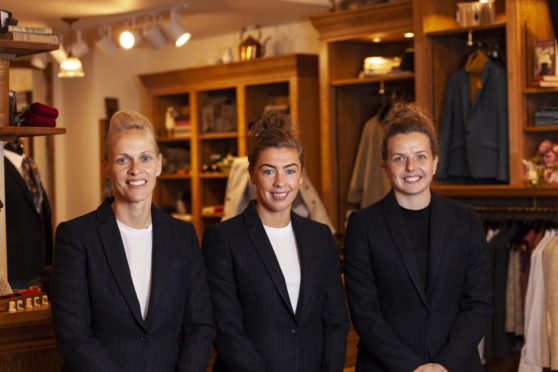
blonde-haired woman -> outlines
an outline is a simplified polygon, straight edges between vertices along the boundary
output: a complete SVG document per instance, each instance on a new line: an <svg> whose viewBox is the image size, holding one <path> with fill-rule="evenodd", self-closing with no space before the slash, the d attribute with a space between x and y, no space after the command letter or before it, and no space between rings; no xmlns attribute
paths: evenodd
<svg viewBox="0 0 558 372"><path fill-rule="evenodd" d="M52 297L52 312L58 349L65 363L64 371L134 371L205 371L214 331L211 316L211 307L204 266L195 232L191 225L172 218L151 204L157 176L161 173L162 162L153 128L148 119L135 111L120 111L112 116L106 142L105 169L111 180L113 196L105 201L97 210L59 225L56 234Z"/></svg>

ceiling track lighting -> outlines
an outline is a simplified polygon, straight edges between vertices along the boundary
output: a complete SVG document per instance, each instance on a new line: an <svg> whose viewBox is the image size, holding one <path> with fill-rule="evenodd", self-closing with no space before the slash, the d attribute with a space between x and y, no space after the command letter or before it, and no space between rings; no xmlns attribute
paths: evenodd
<svg viewBox="0 0 558 372"><path fill-rule="evenodd" d="M177 14L175 10L171 11L170 20L166 30L169 37L171 41L173 41L176 47L180 47L187 43L191 39L191 34L187 31L178 18Z"/></svg>
<svg viewBox="0 0 558 372"><path fill-rule="evenodd" d="M61 78L67 78L84 77L83 67L81 61L73 54L72 49L71 37L72 35L72 24L78 21L78 18L61 18L68 25L69 33L68 52L67 57L60 62L58 75L57 76Z"/></svg>

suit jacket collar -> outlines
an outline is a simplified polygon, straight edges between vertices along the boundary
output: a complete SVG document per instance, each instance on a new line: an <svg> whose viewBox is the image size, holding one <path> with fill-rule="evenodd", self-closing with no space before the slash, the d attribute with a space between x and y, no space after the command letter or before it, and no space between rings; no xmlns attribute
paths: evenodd
<svg viewBox="0 0 558 372"><path fill-rule="evenodd" d="M441 256L443 254L444 238L444 229L442 228L444 219L443 200L433 192L432 194L431 201L428 261L427 281L425 290L425 285L422 281L418 272L412 244L407 234L401 233L406 230L400 208L392 189L386 196L383 203L386 221L390 231L390 233L408 273L410 279L418 295L425 306L428 306L427 293L434 284Z"/></svg>
<svg viewBox="0 0 558 372"><path fill-rule="evenodd" d="M304 285L307 281L305 277L306 270L305 267L309 261L306 257L306 249L304 248L308 243L305 238L306 234L303 233L301 225L303 219L291 211L291 220L298 248L301 273L301 282L299 296L297 305L297 309L293 309L290 300L284 276L270 241L266 233L262 222L256 210L254 200L246 208L243 213L250 237L279 294L285 306L293 318L297 320L304 308L304 305L308 297L308 290Z"/></svg>
<svg viewBox="0 0 558 372"><path fill-rule="evenodd" d="M114 213L111 207L113 199L109 197L97 210L97 218L99 222L98 230L107 259L108 263L123 297L129 307L134 318L139 326L146 332L146 324L153 318L153 314L156 310L157 297L159 296L163 286L161 282L164 274L164 270L170 255L163 251L170 248L169 244L165 244L166 238L164 219L170 218L153 206L151 207L153 230L152 275L151 291L147 317L145 323L142 317L139 303L133 283L121 236L118 227Z"/></svg>

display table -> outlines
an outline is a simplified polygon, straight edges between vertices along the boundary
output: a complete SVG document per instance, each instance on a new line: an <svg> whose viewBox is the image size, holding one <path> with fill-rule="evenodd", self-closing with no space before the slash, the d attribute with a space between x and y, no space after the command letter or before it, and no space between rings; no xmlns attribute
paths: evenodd
<svg viewBox="0 0 558 372"><path fill-rule="evenodd" d="M46 305L34 310L24 311L20 311L16 313L0 313L0 371L11 372L18 372L39 371L44 372L59 371L62 364L61 359L58 355L55 349L55 342L49 307Z"/></svg>

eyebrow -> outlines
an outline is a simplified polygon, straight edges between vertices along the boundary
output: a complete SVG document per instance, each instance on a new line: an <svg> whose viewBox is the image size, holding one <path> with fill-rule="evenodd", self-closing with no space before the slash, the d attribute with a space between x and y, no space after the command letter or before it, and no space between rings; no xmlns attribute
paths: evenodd
<svg viewBox="0 0 558 372"><path fill-rule="evenodd" d="M268 163L264 163L259 167L260 169L267 166L272 168L276 169L278 168L274 165ZM283 170L284 169L294 166L298 168L298 165L296 163L293 163L283 166Z"/></svg>

